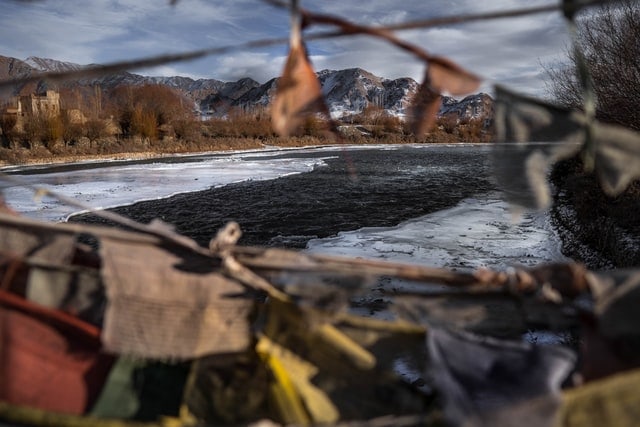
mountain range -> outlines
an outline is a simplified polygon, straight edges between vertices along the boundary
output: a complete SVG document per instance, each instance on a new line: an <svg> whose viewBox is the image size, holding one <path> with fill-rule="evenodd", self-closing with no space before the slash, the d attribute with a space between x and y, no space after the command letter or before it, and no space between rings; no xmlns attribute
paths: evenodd
<svg viewBox="0 0 640 427"><path fill-rule="evenodd" d="M226 82L214 79L195 79L180 76L168 77L150 77L123 71L107 76L84 78L71 82L64 83L63 87L79 87L93 90L96 85L107 91L121 85L161 84L175 89L194 104L194 109L204 116L223 117L232 109L251 111L258 107L266 107L274 97L278 79L274 78L262 84L250 78L243 78L234 82ZM322 70L317 73L331 115L335 118L358 114L371 105L383 109L390 114L402 117L407 113L412 99L420 84L411 78L389 79L377 76L359 67L341 70ZM30 76L36 73L79 70L86 66L46 58L30 57L25 60L10 57L0 56L0 79L12 79ZM488 94L478 93L459 100L444 95L439 114L457 120L479 119L483 120L490 119L493 114L493 101ZM37 84L14 88L14 94L28 92L42 91L48 88L46 81L41 81Z"/></svg>

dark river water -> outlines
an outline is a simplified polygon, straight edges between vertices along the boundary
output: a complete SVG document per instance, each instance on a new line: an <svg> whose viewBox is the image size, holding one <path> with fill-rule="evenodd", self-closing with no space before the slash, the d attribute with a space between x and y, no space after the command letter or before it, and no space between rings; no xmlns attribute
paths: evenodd
<svg viewBox="0 0 640 427"><path fill-rule="evenodd" d="M202 191L177 195L166 199L147 201L111 210L145 223L156 217L173 224L179 232L205 245L223 224L232 220L240 223L243 233L240 244L294 247L303 248L309 239L332 236L341 231L355 230L364 227L393 226L403 221L454 206L465 198L482 195L496 190L491 176L490 151L489 146L436 146L422 147L402 146L391 149L377 148L352 150L347 148L339 148L330 152L277 152L271 156L260 155L259 159L266 162L283 157L324 157L326 166L316 167L313 171L266 181L248 181ZM71 221L99 223L104 221L90 214L72 216Z"/></svg>

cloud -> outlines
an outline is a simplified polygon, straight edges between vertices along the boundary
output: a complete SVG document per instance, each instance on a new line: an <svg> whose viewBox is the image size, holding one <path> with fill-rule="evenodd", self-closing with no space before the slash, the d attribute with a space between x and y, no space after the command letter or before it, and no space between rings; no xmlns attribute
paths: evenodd
<svg viewBox="0 0 640 427"><path fill-rule="evenodd" d="M363 37L339 39L339 48L331 47L317 50L329 52L320 55L316 54L312 43L309 49L312 56L313 64L316 69L339 69L359 67L379 76L389 78L409 77L419 80L424 73L424 65L409 54L392 47L385 41Z"/></svg>
<svg viewBox="0 0 640 427"><path fill-rule="evenodd" d="M267 53L259 52L239 52L219 58L217 59L214 71L217 78L224 81L235 81L245 77L249 77L259 82L263 83L270 79L279 75L282 71L284 65L285 59L284 55L279 56Z"/></svg>
<svg viewBox="0 0 640 427"><path fill-rule="evenodd" d="M93 48L88 46L92 43L96 43L118 32L118 25L95 25L90 21L80 18L93 16L90 5L80 14L71 14L63 7L53 13L48 7L46 2L29 4L9 3L4 5L0 23L5 54L22 58L29 56L42 56L65 60L92 59Z"/></svg>
<svg viewBox="0 0 640 427"><path fill-rule="evenodd" d="M0 54L22 58L40 56L83 64L103 63L170 53L190 51L207 47L239 45L248 41L288 36L288 12L257 0L237 0L226 2L214 2L207 0L182 0L173 8L168 1L152 0L94 0L80 4L73 0L57 0L37 2L4 2L0 23L0 35L3 40L3 50ZM399 36L435 54L444 55L490 81L508 81L529 92L538 93L544 89L540 79L542 70L541 63L561 55L568 41L560 13L428 29L398 32ZM351 2L329 0L307 4L310 9L341 16L362 24L383 25L438 16L484 11L507 10L549 3L545 0L494 0L483 2L472 0L439 0L426 3L422 0L370 0L366 2ZM409 54L402 52L386 43L366 37L343 37L335 39L309 42L309 47L316 69L338 69L360 67L387 78L410 77L420 80L424 72L424 65ZM147 71L163 74L174 71L182 75L234 80L244 77L250 77L262 82L280 74L287 46L275 47L234 52L223 56L212 56L201 60L173 64Z"/></svg>
<svg viewBox="0 0 640 427"><path fill-rule="evenodd" d="M568 42L567 28L560 12L554 12L517 18L502 19L399 33L400 35L433 53L449 57L461 65L491 82L507 80L516 84L515 89L539 95L543 90L544 85L542 81L543 70L541 66L547 59L561 55ZM469 13L513 10L524 7L529 7L549 3L545 1L506 0L486 2L466 1L449 2L450 9L446 10L442 7L448 2L439 2L440 8L431 16L440 16L458 13ZM416 12L411 15L412 20L427 17ZM379 51L378 55L384 55L385 51Z"/></svg>
<svg viewBox="0 0 640 427"><path fill-rule="evenodd" d="M398 32L400 37L434 54L448 57L467 69L486 79L485 90L492 82L501 82L515 85L514 89L534 94L540 94L544 91L543 70L542 64L550 58L557 58L569 41L566 26L559 12L518 18L494 20L468 24ZM384 77L410 76L418 80L422 78L424 66L406 53L401 53L386 43L374 42L360 38L327 42L318 49L325 55L318 63L321 67L340 68L359 66ZM511 10L525 6L529 7L538 4L514 0L507 0L487 2L466 1L431 3L436 5L432 14L425 14L424 2L403 2L403 7L411 20L459 13L471 13L484 11Z"/></svg>

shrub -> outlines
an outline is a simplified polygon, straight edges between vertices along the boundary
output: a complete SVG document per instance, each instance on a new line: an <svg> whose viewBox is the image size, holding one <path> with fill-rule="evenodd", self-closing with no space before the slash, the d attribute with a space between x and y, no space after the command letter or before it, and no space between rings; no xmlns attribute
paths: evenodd
<svg viewBox="0 0 640 427"><path fill-rule="evenodd" d="M133 111L131 118L130 133L135 136L139 136L144 138L155 139L157 136L158 123L154 112L146 110L141 107L136 107Z"/></svg>
<svg viewBox="0 0 640 427"><path fill-rule="evenodd" d="M184 99L181 95L172 89L162 85L145 85L140 87L126 86L118 87L111 92L108 97L110 102L105 112L116 118L124 136L140 136L146 138L155 139L158 134L158 126L171 125L175 127L176 122L188 120L192 117L191 108L192 102Z"/></svg>
<svg viewBox="0 0 640 427"><path fill-rule="evenodd" d="M9 133L14 130L15 127L17 123L17 118L15 115L11 114L2 114L4 115L0 115L0 127L2 130L3 134L5 134Z"/></svg>
<svg viewBox="0 0 640 427"><path fill-rule="evenodd" d="M84 134L83 126L81 123L72 121L71 117L66 113L61 115L63 127L62 139L65 145L68 146L72 144L76 144Z"/></svg>
<svg viewBox="0 0 640 427"><path fill-rule="evenodd" d="M90 145L91 145L98 140L107 136L107 129L106 125L104 121L100 119L91 119L84 124L85 135L89 140Z"/></svg>
<svg viewBox="0 0 640 427"><path fill-rule="evenodd" d="M490 139L491 134L485 130L483 125L483 121L478 119L472 119L468 121L459 125L457 131L461 140L467 142L486 142L489 137Z"/></svg>
<svg viewBox="0 0 640 427"><path fill-rule="evenodd" d="M311 115L306 117L303 123L302 128L302 134L305 135L315 137L323 137L327 129L327 125L324 120L314 115Z"/></svg>
<svg viewBox="0 0 640 427"><path fill-rule="evenodd" d="M238 112L234 112L226 118L211 118L205 124L205 131L208 137L237 137L260 138L270 137L275 135L272 129L270 118L262 114L245 114Z"/></svg>
<svg viewBox="0 0 640 427"><path fill-rule="evenodd" d="M390 115L386 114L381 120L381 125L384 131L389 133L393 133L402 132L403 128L403 123L401 119L397 117Z"/></svg>
<svg viewBox="0 0 640 427"><path fill-rule="evenodd" d="M23 138L30 148L34 148L37 144L43 140L46 132L46 122L44 117L40 116L31 117L25 121L24 126Z"/></svg>
<svg viewBox="0 0 640 427"><path fill-rule="evenodd" d="M436 122L437 126L441 128L446 132L452 135L456 130L458 126L458 119L456 115L446 115L438 118Z"/></svg>
<svg viewBox="0 0 640 427"><path fill-rule="evenodd" d="M53 147L55 143L62 140L64 133L64 125L62 120L60 116L44 117L44 131L42 135L42 140L48 148Z"/></svg>
<svg viewBox="0 0 640 427"><path fill-rule="evenodd" d="M16 138L18 134L16 129L17 119L16 115L0 115L0 127L2 130L2 138L3 146L12 146L12 141Z"/></svg>
<svg viewBox="0 0 640 427"><path fill-rule="evenodd" d="M200 135L200 131L201 125L198 121L191 119L184 118L186 119L178 119L173 122L173 127L175 134L175 136L179 139L187 141L195 139Z"/></svg>
<svg viewBox="0 0 640 427"><path fill-rule="evenodd" d="M21 164L26 162L27 158L25 154L25 150L16 148L14 149L0 148L0 160L7 162L9 164Z"/></svg>

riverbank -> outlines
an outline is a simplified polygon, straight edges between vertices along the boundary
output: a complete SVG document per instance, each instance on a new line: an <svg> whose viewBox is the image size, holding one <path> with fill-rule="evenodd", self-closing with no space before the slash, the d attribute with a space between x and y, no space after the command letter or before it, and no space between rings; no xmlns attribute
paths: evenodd
<svg viewBox="0 0 640 427"><path fill-rule="evenodd" d="M172 141L168 143L152 143L142 139L124 144L114 138L109 138L93 144L87 142L67 147L58 145L49 149L39 145L29 149L21 147L15 148L0 148L0 167L23 165L44 164L55 164L97 161L120 160L140 160L158 157L163 157L214 152L222 152L235 150L267 148L276 144L273 140L257 138L224 138L202 141ZM302 146L319 143L318 141L301 138L295 144L286 140L279 141L279 145L286 146Z"/></svg>
<svg viewBox="0 0 640 427"><path fill-rule="evenodd" d="M44 157L24 159L24 162L17 164L9 162L5 160L0 160L0 168L12 166L25 165L48 165L85 162L104 161L137 160L141 160L153 158L160 158L175 155L175 153L167 154L152 152L123 152L125 153L113 154L77 155L71 155Z"/></svg>
<svg viewBox="0 0 640 427"><path fill-rule="evenodd" d="M551 175L551 181L555 187L554 202L550 212L552 221L563 242L563 253L575 260L583 263L591 269L627 268L640 266L640 182L635 182L622 194L614 198L607 196L601 189L597 180L593 174L584 172L581 162L577 158L560 162L555 166Z"/></svg>
<svg viewBox="0 0 640 427"><path fill-rule="evenodd" d="M282 137L276 136L269 128L258 131L243 128L230 130L226 128L234 124L225 122L225 129L215 129L209 128L200 135L193 138L166 137L161 139L150 139L137 136L126 138L107 137L92 141L85 137L72 143L64 143L60 141L46 143L30 141L13 141L3 140L0 149L0 166L29 164L56 163L127 158L132 159L143 159L156 156L178 155L280 147L292 148L297 147L339 145L373 145L426 143L431 144L476 143L489 143L492 135L487 132L459 132L457 128L447 131L439 128L421 138L399 130L388 131L379 126L369 125L340 125L339 137L327 133L320 128L300 136Z"/></svg>
<svg viewBox="0 0 640 427"><path fill-rule="evenodd" d="M67 146L59 143L48 148L41 144L35 144L30 148L21 147L7 148L0 148L0 167L35 164L48 164L108 160L119 160L128 159L133 160L160 157L244 150L253 150L275 148L288 148L339 145L372 145L427 143L455 143L460 141L444 138L419 141L411 135L397 134L390 134L377 137L370 137L359 134L349 134L339 141L328 137L310 135L291 137L233 137L203 138L195 140L182 140L174 139L159 141L152 141L139 138L130 140L120 140L116 138L109 138L91 143L87 141Z"/></svg>

